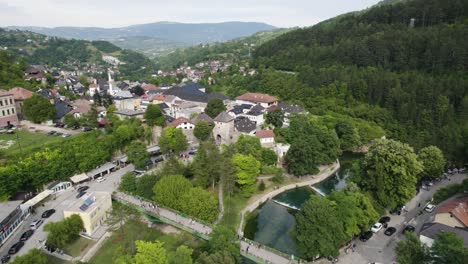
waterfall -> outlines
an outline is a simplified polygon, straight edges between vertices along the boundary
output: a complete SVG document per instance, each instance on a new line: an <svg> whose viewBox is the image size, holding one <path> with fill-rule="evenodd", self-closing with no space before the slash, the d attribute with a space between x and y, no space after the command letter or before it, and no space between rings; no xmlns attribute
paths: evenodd
<svg viewBox="0 0 468 264"><path fill-rule="evenodd" d="M296 210L300 210L301 209L293 205L291 205L287 203L281 202L274 199L272 201L282 206L292 209Z"/></svg>
<svg viewBox="0 0 468 264"><path fill-rule="evenodd" d="M311 185L310 187L317 193L321 196L323 196L323 197L327 195L322 191L314 186Z"/></svg>

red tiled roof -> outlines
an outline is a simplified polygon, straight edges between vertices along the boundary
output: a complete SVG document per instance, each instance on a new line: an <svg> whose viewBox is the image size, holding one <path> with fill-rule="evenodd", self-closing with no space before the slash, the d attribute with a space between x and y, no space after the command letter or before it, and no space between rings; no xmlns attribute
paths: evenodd
<svg viewBox="0 0 468 264"><path fill-rule="evenodd" d="M182 117L180 117L168 124L168 126L176 127L183 123L189 123L193 124L192 123L189 119Z"/></svg>
<svg viewBox="0 0 468 264"><path fill-rule="evenodd" d="M256 133L256 136L259 138L274 138L274 136L275 136L273 131L271 130L261 130Z"/></svg>
<svg viewBox="0 0 468 264"><path fill-rule="evenodd" d="M446 202L443 205L436 209L435 214L447 213L451 213L454 216L466 226L468 226L468 197L462 197L464 198L453 199Z"/></svg>
<svg viewBox="0 0 468 264"><path fill-rule="evenodd" d="M93 83L89 85L89 88L97 88L100 86L97 84Z"/></svg>
<svg viewBox="0 0 468 264"><path fill-rule="evenodd" d="M8 92L5 90L0 89L0 96L2 96L13 95L9 92Z"/></svg>
<svg viewBox="0 0 468 264"><path fill-rule="evenodd" d="M160 90L160 88L153 84L148 84L142 87L142 88L147 91L154 90Z"/></svg>
<svg viewBox="0 0 468 264"><path fill-rule="evenodd" d="M154 99L152 100L163 101L165 100L167 96L162 94L158 94L160 95L156 95L152 98Z"/></svg>
<svg viewBox="0 0 468 264"><path fill-rule="evenodd" d="M15 87L11 89L8 92L13 95L15 100L24 100L30 98L34 93L31 91L25 89L21 87Z"/></svg>
<svg viewBox="0 0 468 264"><path fill-rule="evenodd" d="M272 96L267 94L257 93L246 93L242 95L237 97L236 96L236 100L240 100L253 102L260 103L272 103L278 101L278 99Z"/></svg>

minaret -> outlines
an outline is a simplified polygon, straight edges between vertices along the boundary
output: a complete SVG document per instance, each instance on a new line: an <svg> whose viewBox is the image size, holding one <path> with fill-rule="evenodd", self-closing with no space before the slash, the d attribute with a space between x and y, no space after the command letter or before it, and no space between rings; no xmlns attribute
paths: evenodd
<svg viewBox="0 0 468 264"><path fill-rule="evenodd" d="M109 87L108 94L113 95L114 95L113 92L112 84L113 80L112 79L110 70L108 70L108 81Z"/></svg>

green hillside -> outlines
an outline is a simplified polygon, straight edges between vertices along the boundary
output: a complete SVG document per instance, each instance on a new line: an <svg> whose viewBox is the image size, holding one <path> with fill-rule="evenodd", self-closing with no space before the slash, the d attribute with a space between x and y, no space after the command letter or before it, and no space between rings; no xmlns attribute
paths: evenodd
<svg viewBox="0 0 468 264"><path fill-rule="evenodd" d="M251 50L253 50L258 46L283 34L292 30L293 29L277 29L275 30L258 32L250 36L240 38L222 43L219 43L200 45L183 49L178 49L166 56L163 56L155 59L159 68L168 69L174 68L186 62L190 65L194 65L196 63L208 60L225 59L238 59L245 57L249 54L249 45L251 46Z"/></svg>
<svg viewBox="0 0 468 264"><path fill-rule="evenodd" d="M293 78L297 85L288 89L278 86L262 87L262 92L268 92L287 98L297 98L315 113L337 112L373 121L386 128L389 136L408 142L417 148L429 145L438 145L452 162L468 161L468 78L466 74L468 64L468 1L458 0L449 1L441 0L412 0L380 5L362 12L348 14L324 22L312 27L289 32L262 45L254 52L255 63L260 69L264 66L271 70L293 71L297 73Z"/></svg>

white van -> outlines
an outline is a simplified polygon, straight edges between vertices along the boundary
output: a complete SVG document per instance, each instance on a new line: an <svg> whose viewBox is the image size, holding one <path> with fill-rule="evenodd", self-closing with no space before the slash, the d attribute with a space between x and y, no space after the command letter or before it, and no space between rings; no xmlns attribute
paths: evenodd
<svg viewBox="0 0 468 264"><path fill-rule="evenodd" d="M44 221L40 219L36 219L38 220L34 220L30 225L30 228L33 230L37 230L39 227L43 222Z"/></svg>

